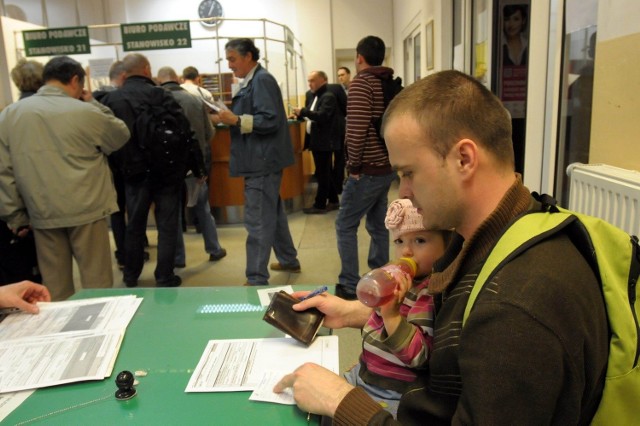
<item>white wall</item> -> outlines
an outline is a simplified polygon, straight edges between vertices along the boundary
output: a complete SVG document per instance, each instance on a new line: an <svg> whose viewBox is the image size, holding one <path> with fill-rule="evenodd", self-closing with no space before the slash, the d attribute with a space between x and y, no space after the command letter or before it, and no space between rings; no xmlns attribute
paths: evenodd
<svg viewBox="0 0 640 426"><path fill-rule="evenodd" d="M294 64L285 58L284 47L272 41L268 44L269 69L283 85L288 78L290 89L296 85L300 95L307 90L306 75L313 70L324 70L330 77L330 81L335 81L335 49L353 49L362 37L371 34L381 37L394 54L396 49L396 42L394 34L394 0L292 0L221 0L224 10L224 17L231 19L265 19L288 26L302 46L299 50L302 56L296 62L297 69L293 69ZM229 71L221 49L225 43L223 39L219 50L218 43L211 40L216 34L221 37L262 36L263 22L240 23L229 20L219 26L218 31L203 26L196 22L191 24L192 48L142 52L150 59L153 71L167 65L174 67L179 72L187 65L196 66L201 72L212 73ZM105 23L109 24L199 19L197 9L201 0L162 1L154 0L85 0L80 3L79 17L82 25ZM49 26L77 26L75 0L46 0L45 4L49 15ZM30 22L42 24L41 0L5 0L6 7L13 4L23 10ZM86 65L89 58L102 57L120 57L125 54L118 48L92 48L93 54L75 57ZM101 40L120 41L119 28L104 31L97 37ZM268 37L284 39L281 27L268 24ZM397 57L391 56L388 65L393 66ZM284 72L285 60L289 69L288 73Z"/></svg>
<svg viewBox="0 0 640 426"><path fill-rule="evenodd" d="M41 28L39 26L25 22L12 19L0 16L0 40L4 41L0 45L0 57L6 59L0 63L0 109L11 103L19 98L19 92L13 83L10 78L10 72L16 64L18 59L16 53L17 43L22 44L21 31ZM46 60L41 61L45 64ZM32 59L38 60L37 57Z"/></svg>
<svg viewBox="0 0 640 426"><path fill-rule="evenodd" d="M450 68L451 54L451 35L452 9L451 0L397 0L393 1L394 33L393 60L396 75L404 75L403 46L403 40L419 26L421 33L421 42L423 53L421 57L421 76L426 76L431 73ZM426 56L424 52L427 44L425 27L432 19L434 23L434 67L431 71L426 69Z"/></svg>

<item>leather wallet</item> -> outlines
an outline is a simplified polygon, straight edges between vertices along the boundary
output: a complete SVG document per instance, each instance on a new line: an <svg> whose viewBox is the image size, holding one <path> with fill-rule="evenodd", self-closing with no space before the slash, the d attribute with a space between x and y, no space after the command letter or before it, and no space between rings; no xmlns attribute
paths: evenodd
<svg viewBox="0 0 640 426"><path fill-rule="evenodd" d="M296 311L291 307L301 301L282 291L273 294L273 297L263 317L265 321L299 341L309 346L313 341L324 320L324 314L315 308L311 308L304 311Z"/></svg>

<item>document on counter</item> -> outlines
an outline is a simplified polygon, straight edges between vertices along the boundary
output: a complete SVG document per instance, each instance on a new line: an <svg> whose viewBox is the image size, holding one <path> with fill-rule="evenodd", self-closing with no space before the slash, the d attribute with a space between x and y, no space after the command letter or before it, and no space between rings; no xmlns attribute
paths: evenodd
<svg viewBox="0 0 640 426"><path fill-rule="evenodd" d="M128 296L107 297L56 302L38 302L40 312L36 315L22 312L10 314L0 324L0 342L4 343L10 340L21 339L32 339L38 337L83 334L113 330L125 330L143 299L132 295Z"/></svg>
<svg viewBox="0 0 640 426"><path fill-rule="evenodd" d="M310 346L306 346L291 338L234 339L209 341L200 360L193 373L184 392L216 392L249 391L256 389L264 379L264 372L280 369L284 366L291 372L303 363L310 362L318 364L338 374L339 370L338 336L319 336Z"/></svg>
<svg viewBox="0 0 640 426"><path fill-rule="evenodd" d="M0 423L14 410L32 394L35 390L27 390L29 391L24 391L2 394L0 394Z"/></svg>
<svg viewBox="0 0 640 426"><path fill-rule="evenodd" d="M280 291L284 291L289 294L294 292L292 285L287 285L288 286L269 287L262 289L258 289L257 292L261 305L261 306L268 307L274 294Z"/></svg>
<svg viewBox="0 0 640 426"><path fill-rule="evenodd" d="M40 313L36 315L21 313L11 314L0 323L0 393L31 389L87 380L98 380L103 379L111 374L126 328L143 299L133 296L120 296L59 302L39 303Z"/></svg>

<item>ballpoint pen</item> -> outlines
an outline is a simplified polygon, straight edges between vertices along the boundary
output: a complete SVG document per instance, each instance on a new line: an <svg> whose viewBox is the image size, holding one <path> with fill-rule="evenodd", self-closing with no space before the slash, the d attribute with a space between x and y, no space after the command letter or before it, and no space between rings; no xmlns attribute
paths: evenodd
<svg viewBox="0 0 640 426"><path fill-rule="evenodd" d="M306 296L300 299L302 301L318 295L327 291L328 289L328 287L327 286L323 286L313 291Z"/></svg>
<svg viewBox="0 0 640 426"><path fill-rule="evenodd" d="M7 315L22 311L18 308L12 307L10 308L0 308L0 320L4 319Z"/></svg>

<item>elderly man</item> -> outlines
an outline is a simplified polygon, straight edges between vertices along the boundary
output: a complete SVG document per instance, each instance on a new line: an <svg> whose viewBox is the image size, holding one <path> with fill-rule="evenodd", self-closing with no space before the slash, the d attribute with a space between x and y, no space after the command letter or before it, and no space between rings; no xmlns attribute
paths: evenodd
<svg viewBox="0 0 640 426"><path fill-rule="evenodd" d="M300 272L300 265L290 232L287 217L279 193L283 169L295 162L281 91L275 78L258 63L259 51L251 39L231 39L225 46L227 61L235 76L243 79L240 89L233 98L231 109L219 112L221 122L231 126L231 144L230 175L244 177L245 214L245 226L248 232L246 247L247 265L246 269L247 285L267 285L269 277L267 267L272 247L279 262L269 265L272 270Z"/></svg>
<svg viewBox="0 0 640 426"><path fill-rule="evenodd" d="M124 122L116 118L110 110L91 98L91 94L84 89L85 72L80 63L70 58L62 56L53 58L45 65L43 73L44 86L39 89L37 94L7 107L0 115L0 215L14 231L29 225L34 228L39 265L45 285L50 289L53 300L65 299L74 293L72 258L78 263L82 288L107 288L113 285L109 237L106 217L117 210L116 195L106 156L121 148L129 138L129 132Z"/></svg>
<svg viewBox="0 0 640 426"><path fill-rule="evenodd" d="M322 214L328 211L337 209L339 205L338 190L334 183L333 176L333 154L337 151L341 151L345 125L344 117L340 112L339 104L334 93L328 90L327 75L322 71L312 71L308 77L309 90L305 108L294 108L294 113L298 118L307 120L307 132L306 137L309 141L308 145L313 155L316 170L315 174L318 184L317 193L312 207L303 209L305 214Z"/></svg>

